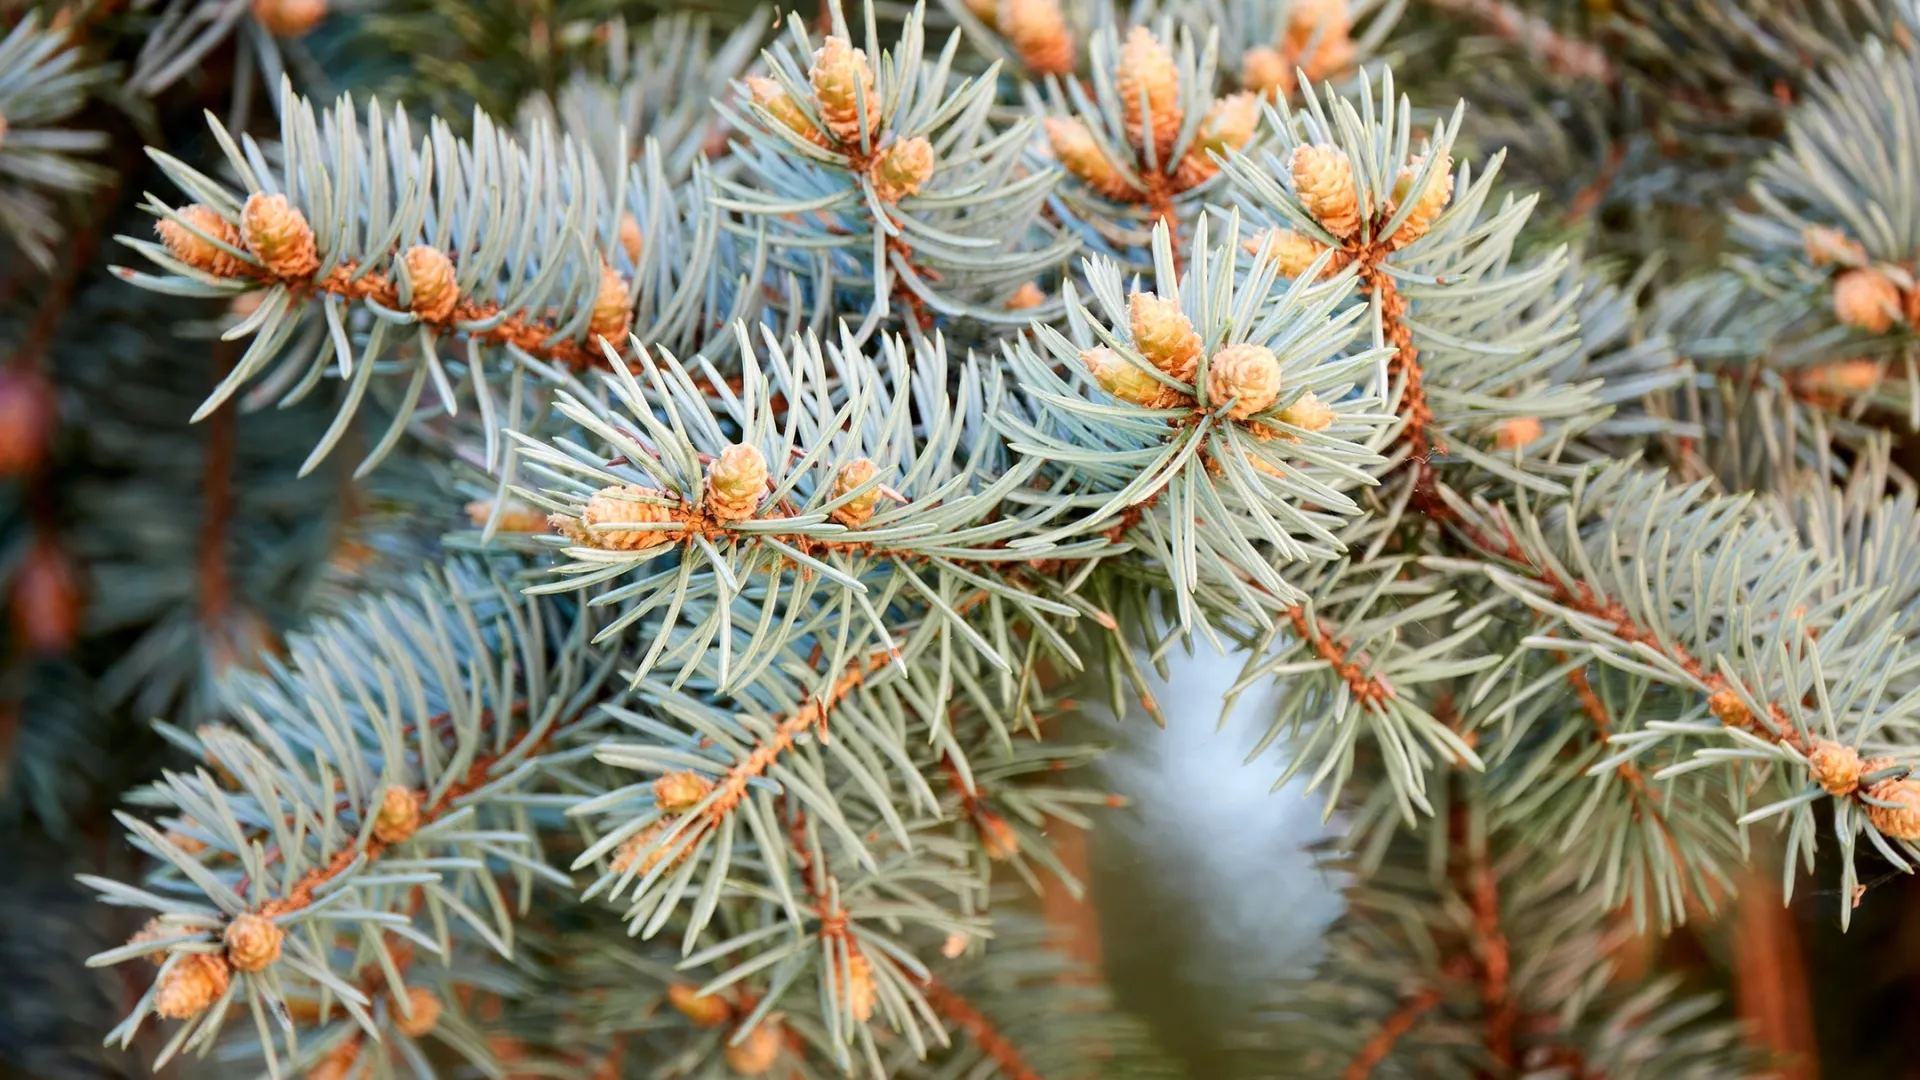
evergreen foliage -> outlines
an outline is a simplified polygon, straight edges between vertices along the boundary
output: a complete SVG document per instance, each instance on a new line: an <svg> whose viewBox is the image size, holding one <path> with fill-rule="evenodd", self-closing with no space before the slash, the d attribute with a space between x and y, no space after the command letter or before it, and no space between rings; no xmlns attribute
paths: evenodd
<svg viewBox="0 0 1920 1080"><path fill-rule="evenodd" d="M1051 946L1032 897L1083 890L1057 842L1125 801L1088 783L1080 711L1194 723L1147 689L1177 651L1218 647L1245 662L1221 706L1270 681L1281 690L1260 745L1325 806L1348 906L1313 977L1281 988L1247 1043L1250 1076L1758 1077L1770 1066L1718 1000L1670 974L1629 970L1627 944L1715 914L1761 868L1848 923L1876 880L1920 864L1920 558L1920 493L1895 444L1920 426L1920 11L1908 3L1231 0L996 0L700 15L603 0L420 2L330 12L324 0L171 0L15 10L0 43L0 566L12 611L0 681L1 831L74 845L111 806L119 838L78 877L108 909L46 935L125 988L98 1060L33 1067L348 1077L1150 1077L1176 1075L1147 1032Z"/></svg>

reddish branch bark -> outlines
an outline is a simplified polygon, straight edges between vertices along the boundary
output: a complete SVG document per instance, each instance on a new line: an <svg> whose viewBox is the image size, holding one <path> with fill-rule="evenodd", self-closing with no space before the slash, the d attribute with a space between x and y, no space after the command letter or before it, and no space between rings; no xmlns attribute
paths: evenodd
<svg viewBox="0 0 1920 1080"><path fill-rule="evenodd" d="M1383 1023L1379 1031L1369 1040L1341 1074L1343 1080L1367 1080L1376 1066L1387 1058L1397 1041L1411 1030L1426 1013L1433 1009L1439 1000L1439 993L1431 988L1421 990L1412 996Z"/></svg>
<svg viewBox="0 0 1920 1080"><path fill-rule="evenodd" d="M997 1064L1008 1080L1041 1080L1041 1075L1029 1065L1019 1050L999 1032L989 1019L969 1002L937 979L930 978L923 986L923 993L933 1010L957 1027Z"/></svg>
<svg viewBox="0 0 1920 1080"><path fill-rule="evenodd" d="M1304 606L1296 605L1285 612L1299 637L1310 644L1320 658L1328 663L1347 684L1353 696L1363 704L1371 707L1396 696L1393 688L1382 680L1366 674L1367 656L1363 653L1352 652L1350 642L1334 639L1319 620L1309 618Z"/></svg>

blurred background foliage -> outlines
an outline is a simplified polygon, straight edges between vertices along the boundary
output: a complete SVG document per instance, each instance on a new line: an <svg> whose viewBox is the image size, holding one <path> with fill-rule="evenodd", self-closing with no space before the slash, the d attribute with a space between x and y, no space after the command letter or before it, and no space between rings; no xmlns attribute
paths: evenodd
<svg viewBox="0 0 1920 1080"><path fill-rule="evenodd" d="M729 0L694 5L608 0L336 0L305 33L274 34L239 0L90 0L62 5L0 0L0 32L35 18L67 27L98 78L64 126L105 136L80 148L85 189L57 182L31 207L59 221L42 259L19 243L0 251L0 574L9 608L0 657L0 1076L48 1080L142 1074L153 1047L113 1055L98 1040L140 989L121 969L82 970L77 959L128 937L127 912L90 903L71 879L78 869L130 878L134 859L108 817L125 791L177 759L147 721L201 722L212 678L329 605L344 583L412 569L465 514L460 475L410 460L354 481L348 452L298 482L285 469L332 416L331 383L293 410L224 411L198 427L181 423L235 358L217 334L239 316L207 301L179 302L123 287L106 273L108 237L151 228L134 204L161 179L138 149L149 143L187 161L212 160L204 112L246 123L277 70L293 70L316 100L336 91L370 92L460 125L475 107L509 117L534 95L558 95L575 71L630 75L621 30L668 12L709 14L719 27L771 13ZM1664 277L1718 265L1728 250L1719 225L1818 65L1851 53L1854 38L1898 31L1874 0L1401 0L1362 7L1392 26L1379 51L1426 101L1469 99L1471 156L1505 148L1509 182L1569 210L1533 240L1579 237L1601 258L1661 255ZM1210 709L1172 710L1166 731L1135 717L1102 730L1123 745L1098 778L1135 801L1090 840L1061 839L1091 869L1091 901L1042 905L1070 949L1104 969L1123 1007L1139 1014L1196 1079L1316 1073L1259 1052L1264 987L1315 962L1322 930L1339 910L1338 874L1317 862L1318 802L1268 792L1280 765L1240 761L1274 703L1249 696L1216 740ZM1819 1054L1791 1076L1920 1076L1909 1038L1920 1018L1920 882L1885 879L1842 935L1829 880L1814 881L1782 912L1773 875L1759 873L1732 909L1643 947L1697 989L1722 991L1772 1048ZM1232 682L1238 664L1201 655L1177 669L1192 701ZM1920 445L1899 451L1909 470L1920 465ZM364 444L377 411L348 436ZM162 64L150 42L172 33Z"/></svg>

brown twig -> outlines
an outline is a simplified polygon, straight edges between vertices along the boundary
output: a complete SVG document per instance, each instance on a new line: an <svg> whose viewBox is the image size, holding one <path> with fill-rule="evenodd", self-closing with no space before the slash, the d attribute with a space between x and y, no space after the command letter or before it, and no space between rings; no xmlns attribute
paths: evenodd
<svg viewBox="0 0 1920 1080"><path fill-rule="evenodd" d="M1677 866L1685 866L1686 862L1666 817L1653 794L1643 772L1632 761L1624 761L1615 768L1616 775L1627 787L1635 818L1649 820L1655 825ZM1605 744L1612 734L1611 716L1592 686L1583 666L1574 666L1564 676L1572 688L1584 714L1592 724L1600 743ZM1683 900L1690 905L1696 900L1684 874L1680 878ZM1554 654L1564 664L1571 659L1562 651Z"/></svg>
<svg viewBox="0 0 1920 1080"><path fill-rule="evenodd" d="M439 321L421 317L419 322L447 334L461 333L491 344L510 344L537 358L554 361L578 370L591 364L599 354L596 344L570 339L548 344L560 320L551 313L543 319L513 314L484 332L461 330L458 325L492 319L502 311L501 305L490 301L480 303L464 295L449 315ZM360 263L345 259L324 275L281 277L261 266L245 265L246 275L266 286L281 285L301 297L324 293L360 301L370 301L392 309L401 309L397 284L386 274L373 270L356 277ZM123 278L130 278L134 271L116 267L114 272Z"/></svg>
<svg viewBox="0 0 1920 1080"><path fill-rule="evenodd" d="M1439 992L1427 987L1410 996L1381 1026L1362 1048L1341 1074L1342 1080L1367 1080L1376 1066L1386 1059L1399 1039L1413 1029L1421 1018L1438 1004L1440 997Z"/></svg>
<svg viewBox="0 0 1920 1080"><path fill-rule="evenodd" d="M776 726L772 735L757 745L747 757L730 768L719 784L720 794L702 813L703 827L713 827L731 813L745 795L752 780L763 775L783 753L790 749L800 735L818 727L824 730L830 710L874 673L891 661L897 650L888 647L876 650L863 660L857 662L825 689Z"/></svg>
<svg viewBox="0 0 1920 1080"><path fill-rule="evenodd" d="M231 607L231 586L228 563L228 526L233 508L233 468L237 445L238 409L230 399L218 409L208 421L203 479L204 507L198 549L199 614L207 631L224 634L224 623ZM214 345L214 382L216 386L232 370L237 349L235 343L222 341Z"/></svg>
<svg viewBox="0 0 1920 1080"><path fill-rule="evenodd" d="M1320 621L1309 617L1304 605L1297 605L1284 611L1299 637L1310 644L1321 659L1327 662L1346 683L1355 699L1370 707L1376 708L1384 701L1396 697L1394 689L1383 680L1365 673L1368 660L1365 654L1352 652L1350 642L1335 639Z"/></svg>
<svg viewBox="0 0 1920 1080"><path fill-rule="evenodd" d="M955 1025L991 1059L997 1064L1008 1080L1042 1080L1041 1076L1025 1059L1017 1047L1004 1037L987 1017L968 1001L936 978L930 977L922 988L928 1003L939 1014Z"/></svg>

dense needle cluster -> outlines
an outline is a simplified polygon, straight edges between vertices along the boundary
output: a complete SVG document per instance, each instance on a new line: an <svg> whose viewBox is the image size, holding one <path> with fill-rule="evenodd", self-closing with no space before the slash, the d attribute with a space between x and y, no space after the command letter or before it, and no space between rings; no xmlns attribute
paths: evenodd
<svg viewBox="0 0 1920 1080"><path fill-rule="evenodd" d="M759 14L733 27L574 2L397 3L348 12L321 0L170 1L23 19L0 39L0 235L26 269L0 268L0 518L7 627L0 736L40 817L84 777L74 741L143 748L117 818L141 866L81 879L127 921L87 962L123 974L106 1041L159 1070L190 1054L275 1076L1134 1079L1173 1075L1151 1040L1022 913L1081 897L1071 838L1122 807L1075 712L1195 724L1194 703L1273 691L1258 749L1325 805L1348 903L1311 978L1289 983L1238 1042L1315 1076L1755 1076L1754 1038L1675 979L1634 975L1628 941L1710 921L1741 889L1819 879L1844 925L1882 877L1920 864L1919 490L1892 447L1920 425L1919 16L1908 1L1824 16L1790 3L1574 12L1517 0L1181 0L1147 9L1071 0L974 0ZM1228 687L1154 689L1183 649L1220 648L1244 665ZM109 701L133 727L47 726Z"/></svg>

